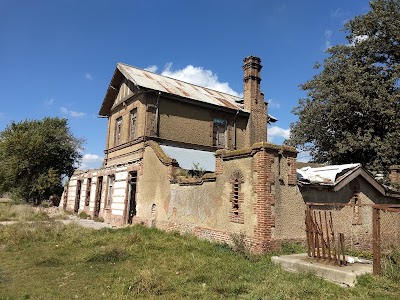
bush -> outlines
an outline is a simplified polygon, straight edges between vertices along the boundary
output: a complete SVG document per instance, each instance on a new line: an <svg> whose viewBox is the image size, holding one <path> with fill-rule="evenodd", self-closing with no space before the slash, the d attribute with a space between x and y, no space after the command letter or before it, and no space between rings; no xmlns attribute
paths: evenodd
<svg viewBox="0 0 400 300"><path fill-rule="evenodd" d="M78 216L80 219L86 219L90 218L90 214L89 216L85 211L84 213L83 211L79 213Z"/></svg>

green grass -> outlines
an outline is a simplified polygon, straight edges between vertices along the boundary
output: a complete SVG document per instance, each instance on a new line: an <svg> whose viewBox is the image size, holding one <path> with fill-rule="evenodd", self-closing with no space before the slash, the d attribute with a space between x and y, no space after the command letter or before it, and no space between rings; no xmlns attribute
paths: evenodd
<svg viewBox="0 0 400 300"><path fill-rule="evenodd" d="M0 202L0 221L41 221L49 219L46 213L39 207L34 208L32 205L24 204L16 204L11 201Z"/></svg>
<svg viewBox="0 0 400 300"><path fill-rule="evenodd" d="M271 262L269 255L261 256L254 260L233 251L229 247L199 240L189 235L180 235L176 233L165 233L156 229L134 226L121 229L107 229L95 230L74 225L63 225L57 222L39 223L33 224L22 223L0 227L0 299L170 299L400 299L400 285L383 277L363 276L355 288L343 288L307 273L301 274L285 272Z"/></svg>

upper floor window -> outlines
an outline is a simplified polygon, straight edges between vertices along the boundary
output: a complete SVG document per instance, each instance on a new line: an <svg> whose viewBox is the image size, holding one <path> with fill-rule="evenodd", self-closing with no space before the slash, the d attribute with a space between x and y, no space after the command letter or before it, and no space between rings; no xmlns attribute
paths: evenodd
<svg viewBox="0 0 400 300"><path fill-rule="evenodd" d="M227 121L223 119L214 118L213 121L213 146L216 146L220 148L225 148L226 144L226 135Z"/></svg>
<svg viewBox="0 0 400 300"><path fill-rule="evenodd" d="M135 139L136 137L136 125L137 113L137 109L133 109L130 114L130 139L131 141Z"/></svg>
<svg viewBox="0 0 400 300"><path fill-rule="evenodd" d="M115 137L115 146L117 146L121 144L122 127L122 117L120 117L116 120Z"/></svg>

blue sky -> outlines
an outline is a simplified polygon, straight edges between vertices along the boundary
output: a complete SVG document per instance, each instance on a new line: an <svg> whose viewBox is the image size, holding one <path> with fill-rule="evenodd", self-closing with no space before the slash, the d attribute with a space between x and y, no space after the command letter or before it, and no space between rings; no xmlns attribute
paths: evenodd
<svg viewBox="0 0 400 300"><path fill-rule="evenodd" d="M297 120L291 111L305 94L298 87L315 75L314 64L324 60L326 48L336 44L346 43L345 32L341 31L344 22L369 10L368 0L313 0L264 1L260 0L212 0L190 1L186 0L84 1L0 0L0 131L12 121L20 121L26 119L40 119L46 116L68 117L70 128L74 135L85 139L83 167L100 167L105 145L107 120L96 117L117 62L122 62L141 68L147 68L160 73L227 91L240 94L243 90L242 59L249 55L260 56L263 65L261 88L270 104L268 112L280 120L269 129L269 141L280 144L289 133L289 124ZM299 158L304 159L307 155L300 153Z"/></svg>

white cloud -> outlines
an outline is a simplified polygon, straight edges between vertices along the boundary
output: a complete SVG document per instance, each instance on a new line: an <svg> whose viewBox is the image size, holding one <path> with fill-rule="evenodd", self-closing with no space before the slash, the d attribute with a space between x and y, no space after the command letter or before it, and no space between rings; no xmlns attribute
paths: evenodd
<svg viewBox="0 0 400 300"><path fill-rule="evenodd" d="M52 106L54 104L55 100L53 99L48 99L50 100L45 100L44 102L44 106L48 108Z"/></svg>
<svg viewBox="0 0 400 300"><path fill-rule="evenodd" d="M324 48L325 50L332 47L331 43L333 32L330 30L325 30L324 34L325 40Z"/></svg>
<svg viewBox="0 0 400 300"><path fill-rule="evenodd" d="M197 85L212 89L225 93L241 97L244 95L235 91L231 88L227 82L219 82L217 74L214 74L211 70L207 70L202 67L196 67L189 65L182 69L178 70L172 70L172 63L167 63L162 71L161 75L170 77L176 79L191 83Z"/></svg>
<svg viewBox="0 0 400 300"><path fill-rule="evenodd" d="M279 109L280 107L280 103L275 100L271 99L267 99L268 104L268 108L275 109Z"/></svg>
<svg viewBox="0 0 400 300"><path fill-rule="evenodd" d="M157 72L158 68L156 65L150 65L152 66L148 66L148 67L143 70L145 70L155 73Z"/></svg>
<svg viewBox="0 0 400 300"><path fill-rule="evenodd" d="M101 156L94 154L90 154L88 153L83 155L82 160L83 162L87 162L102 161L103 159L103 157L99 157Z"/></svg>
<svg viewBox="0 0 400 300"><path fill-rule="evenodd" d="M89 73L86 73L85 76L86 79L89 80L93 80L93 76Z"/></svg>
<svg viewBox="0 0 400 300"><path fill-rule="evenodd" d="M290 137L290 129L284 129L277 126L272 126L267 129L267 131L268 141L272 141L276 138L280 138L287 139Z"/></svg>
<svg viewBox="0 0 400 300"><path fill-rule="evenodd" d="M88 153L83 155L81 164L80 165L80 169L89 169L100 168L103 161L103 157L100 156L95 154L90 154Z"/></svg>
<svg viewBox="0 0 400 300"><path fill-rule="evenodd" d="M353 46L358 43L360 43L368 39L370 37L367 35L358 35L360 36L355 36L352 40L350 44L346 44L349 46Z"/></svg>
<svg viewBox="0 0 400 300"><path fill-rule="evenodd" d="M63 113L72 117L82 117L86 115L86 113L82 112L75 112L77 111L68 110L68 109L64 107L60 107L60 111Z"/></svg>

